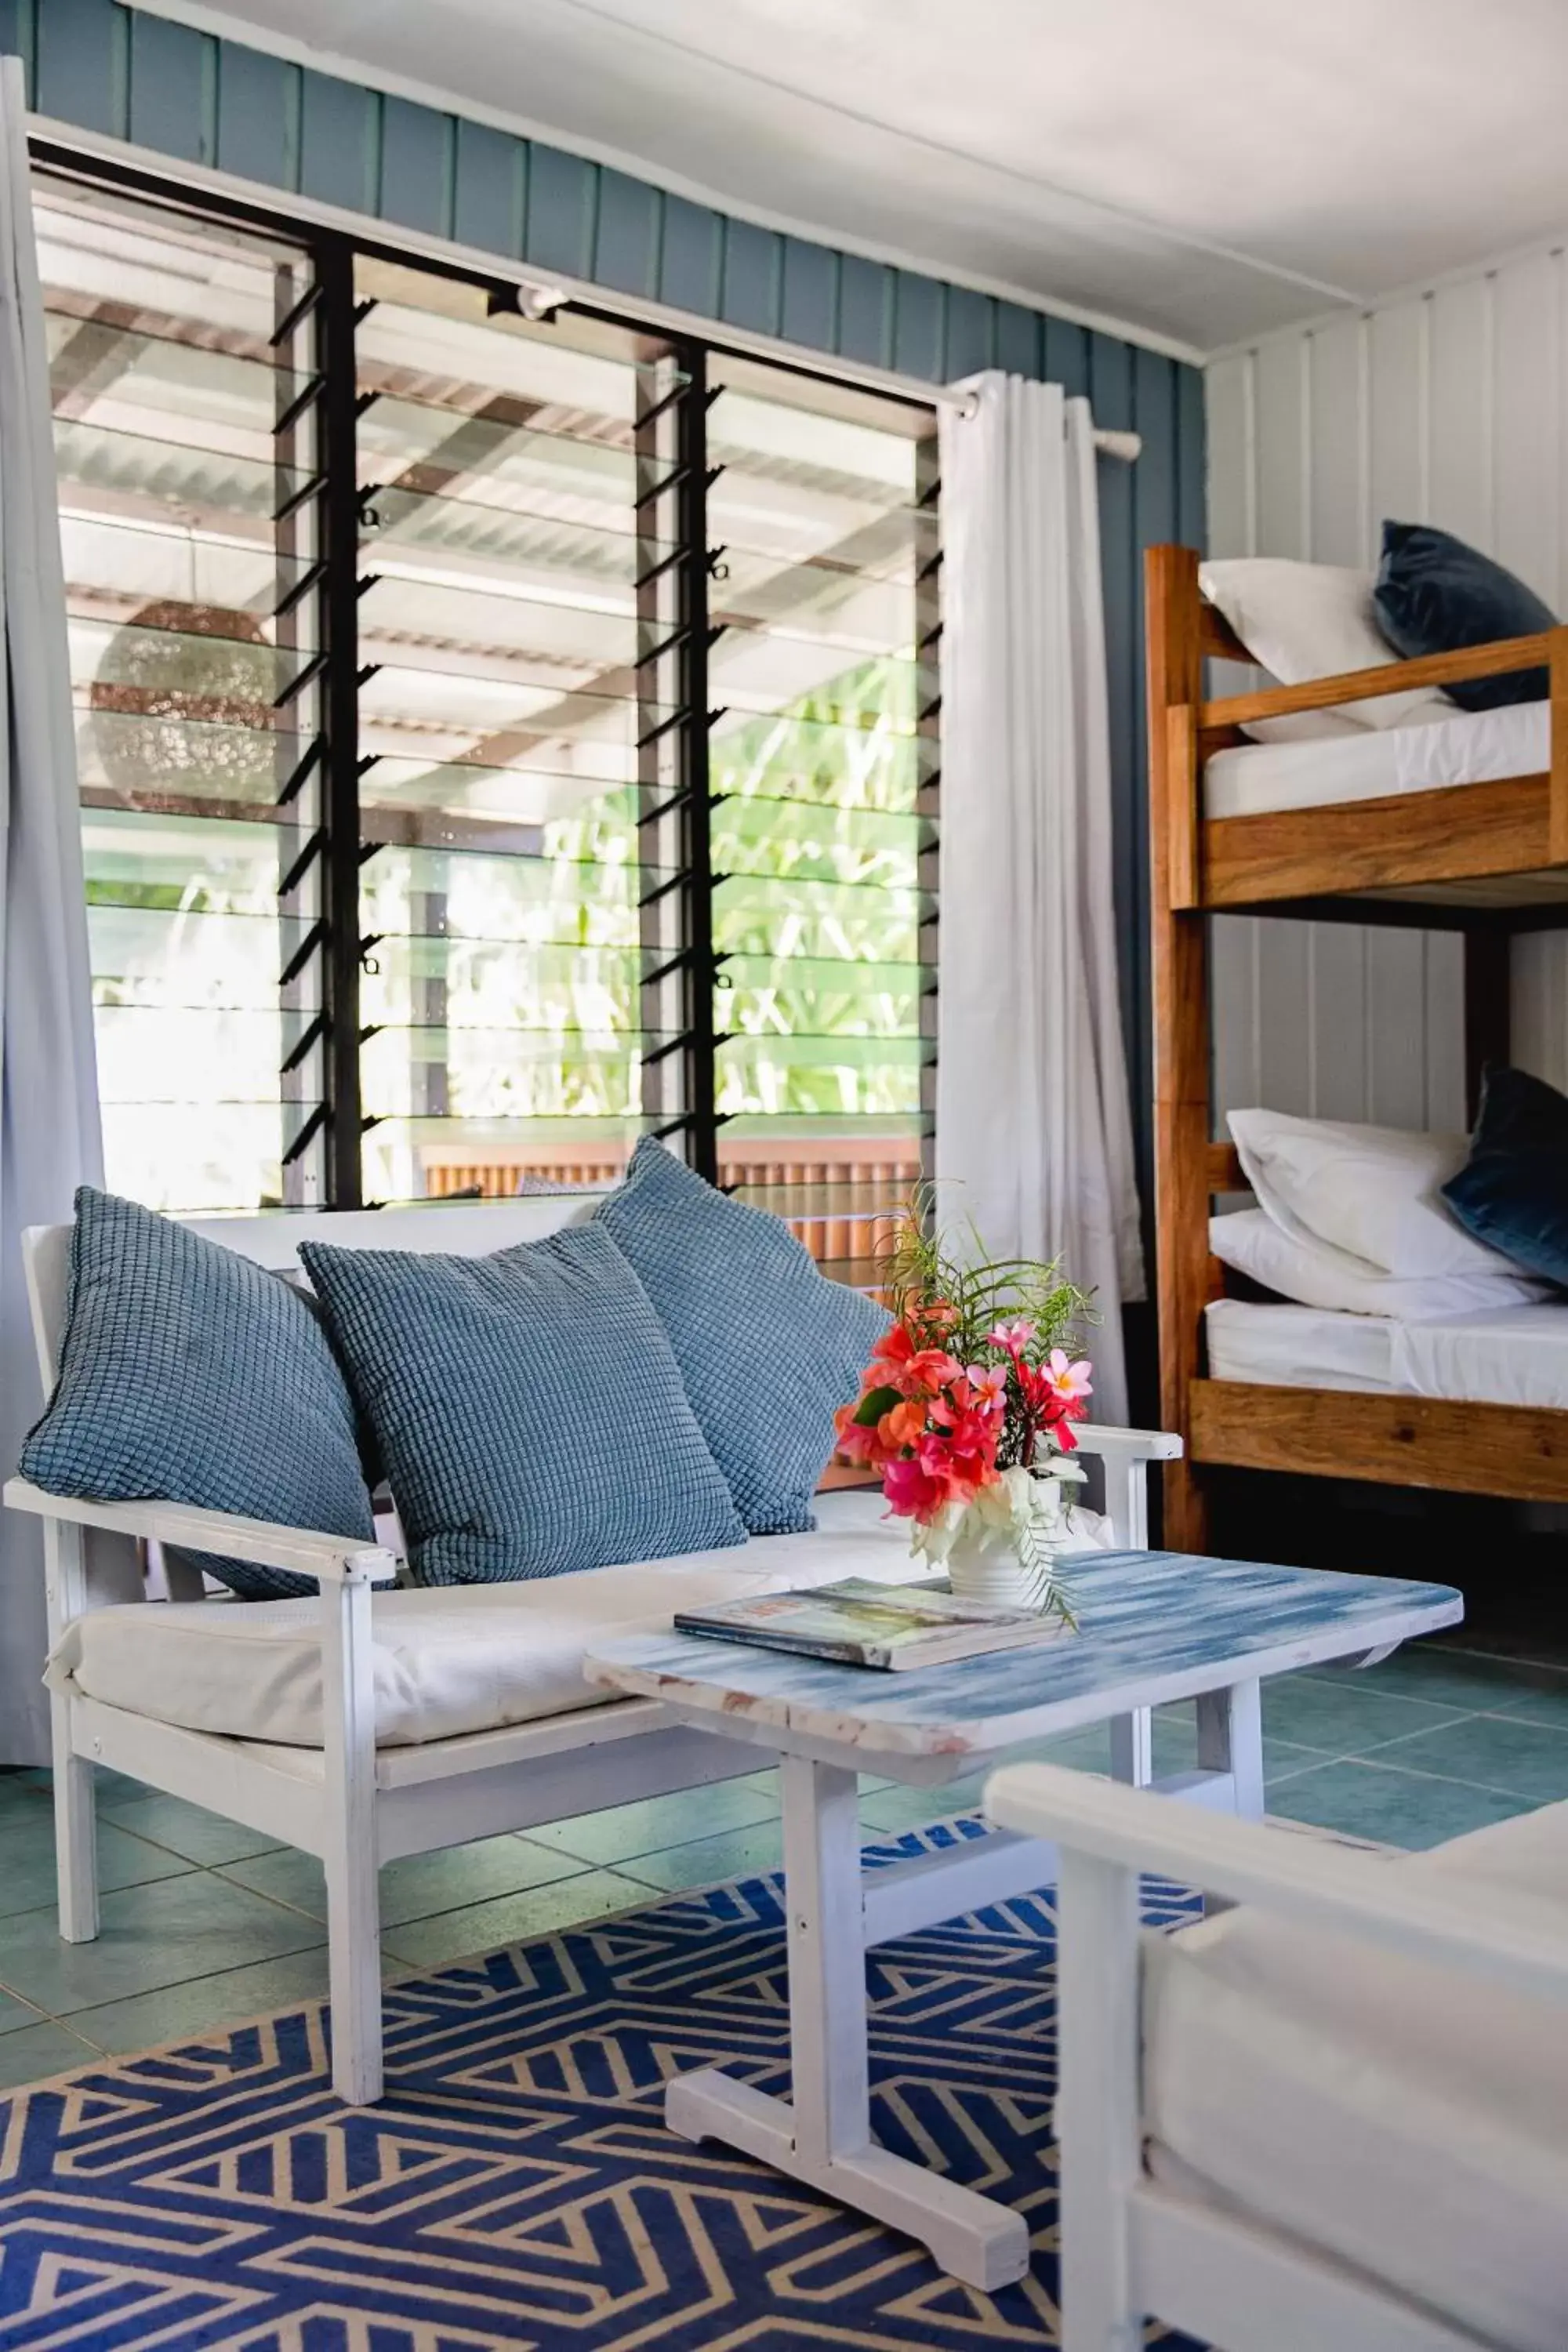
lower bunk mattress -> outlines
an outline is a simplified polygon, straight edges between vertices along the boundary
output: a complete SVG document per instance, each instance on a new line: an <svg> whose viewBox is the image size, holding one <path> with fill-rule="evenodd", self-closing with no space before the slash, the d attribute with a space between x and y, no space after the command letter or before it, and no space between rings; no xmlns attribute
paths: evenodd
<svg viewBox="0 0 1568 2352"><path fill-rule="evenodd" d="M1208 1305L1205 1316L1209 1373L1215 1380L1271 1385L1411 1394L1464 1402L1548 1408L1568 1407L1568 1302L1533 1303L1431 1321L1410 1322L1290 1304L1223 1298Z"/></svg>

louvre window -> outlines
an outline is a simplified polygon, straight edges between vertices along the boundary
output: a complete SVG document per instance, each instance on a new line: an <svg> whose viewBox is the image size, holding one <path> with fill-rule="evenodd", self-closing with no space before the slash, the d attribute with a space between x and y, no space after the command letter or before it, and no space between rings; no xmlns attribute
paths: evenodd
<svg viewBox="0 0 1568 2352"><path fill-rule="evenodd" d="M41 181L36 199L54 415L100 1077L109 1181L123 1192L175 1211L320 1198L319 1171L306 1152L289 1152L322 1097L320 1055L308 1050L285 1069L319 1003L310 961L286 983L280 978L318 919L318 876L289 874L318 818L319 778L286 793L317 722L315 601L301 593L314 559L310 503L289 509L315 463L309 417L288 418L310 361L309 323L291 323L310 278L300 253L182 215Z"/></svg>
<svg viewBox="0 0 1568 2352"><path fill-rule="evenodd" d="M745 1197L791 1217L823 1262L850 1281L868 1280L876 1220L922 1175L934 1047L936 707L935 656L937 553L932 445L889 405L747 362L715 361L708 450L716 473L708 503L714 641L710 776L717 992L715 1091L720 1177Z"/></svg>
<svg viewBox="0 0 1568 2352"><path fill-rule="evenodd" d="M930 413L593 315L526 320L499 289L328 240L45 174L38 182L109 1182L174 1211L437 1198L615 1179L639 1133L659 1132L731 1189L789 1217L826 1266L867 1281L875 1219L925 1168L934 1045L937 542Z"/></svg>
<svg viewBox="0 0 1568 2352"><path fill-rule="evenodd" d="M489 313L483 289L362 262L357 349L364 590L360 601L363 881L362 929L372 941L361 1013L375 1028L364 1049L365 1182L371 1198L511 1191L529 1177L588 1181L614 1175L644 1125L644 1062L679 1037L649 1030L643 998L640 903L667 876L639 861L641 800L674 791L679 728L658 731L676 706L678 576L658 523L673 523L674 413L686 389L672 358L568 319L551 328Z"/></svg>

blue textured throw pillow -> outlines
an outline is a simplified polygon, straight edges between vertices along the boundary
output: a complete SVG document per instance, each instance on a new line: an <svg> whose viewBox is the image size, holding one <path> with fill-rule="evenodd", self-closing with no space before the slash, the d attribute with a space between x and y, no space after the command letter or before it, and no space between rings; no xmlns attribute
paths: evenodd
<svg viewBox="0 0 1568 2352"><path fill-rule="evenodd" d="M1447 532L1427 525L1384 522L1381 562L1373 592L1373 605L1381 629L1397 653L1407 659L1437 655L1555 627L1556 616L1532 591L1502 566ZM1476 711L1544 698L1548 692L1548 672L1544 667L1453 684L1444 689L1462 709Z"/></svg>
<svg viewBox="0 0 1568 2352"><path fill-rule="evenodd" d="M1568 1287L1568 1097L1523 1070L1494 1066L1486 1071L1480 1109L1468 1164L1442 1187L1444 1198L1467 1230L1530 1273Z"/></svg>
<svg viewBox="0 0 1568 2352"><path fill-rule="evenodd" d="M277 1276L142 1206L85 1187L77 1192L65 1333L55 1394L22 1451L21 1474L47 1492L108 1501L161 1498L374 1542L373 1514L359 1460L353 1402L325 1333L306 1297ZM316 1580L288 1571L197 1554L197 1563L248 1599L313 1593Z"/></svg>
<svg viewBox="0 0 1568 2352"><path fill-rule="evenodd" d="M858 1395L861 1372L890 1318L882 1307L820 1273L807 1252L780 1219L720 1193L652 1139L643 1139L633 1155L626 1181L601 1207L596 1215L634 1265L668 1333L699 1423L752 1534L797 1532L814 1527L813 1495L835 1446L835 1411Z"/></svg>
<svg viewBox="0 0 1568 2352"><path fill-rule="evenodd" d="M384 1464L419 1583L443 1585L527 1579L741 1544L747 1535L685 1395L676 1361L646 1292L607 1233L590 1223L481 1258L303 1245L300 1252Z"/></svg>

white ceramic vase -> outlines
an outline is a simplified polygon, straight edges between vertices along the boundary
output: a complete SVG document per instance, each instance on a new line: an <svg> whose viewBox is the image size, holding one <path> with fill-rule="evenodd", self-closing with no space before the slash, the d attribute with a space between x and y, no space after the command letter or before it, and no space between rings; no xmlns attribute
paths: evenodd
<svg viewBox="0 0 1568 2352"><path fill-rule="evenodd" d="M945 1563L952 1594L979 1605L1048 1610L1056 1596L1055 1562L1069 1533L1065 1494L1060 1477L1015 1469L1005 1474L1002 1487L993 1488L963 1514L948 1549Z"/></svg>
<svg viewBox="0 0 1568 2352"><path fill-rule="evenodd" d="M949 1581L954 1596L983 1606L1029 1607L1039 1602L1038 1574L1025 1568L1015 1538L1006 1531L994 1531L971 1545L955 1544L947 1562Z"/></svg>

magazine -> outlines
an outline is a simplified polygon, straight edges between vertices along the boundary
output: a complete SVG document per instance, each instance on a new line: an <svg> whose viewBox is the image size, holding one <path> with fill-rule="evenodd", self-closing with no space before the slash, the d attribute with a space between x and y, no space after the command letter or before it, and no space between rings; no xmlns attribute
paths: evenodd
<svg viewBox="0 0 1568 2352"><path fill-rule="evenodd" d="M1066 1631L1062 1619L1028 1610L964 1601L937 1583L896 1586L854 1578L806 1591L789 1591L675 1614L674 1626L679 1632L792 1653L817 1660L885 1671L902 1671L1051 1641Z"/></svg>

